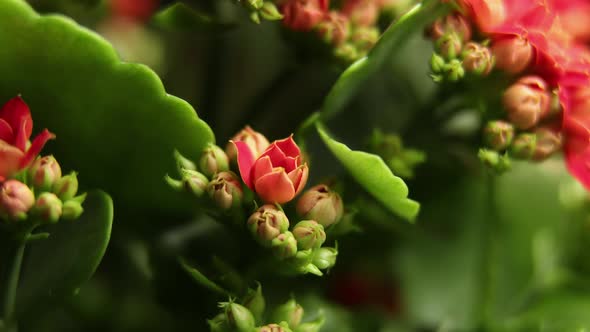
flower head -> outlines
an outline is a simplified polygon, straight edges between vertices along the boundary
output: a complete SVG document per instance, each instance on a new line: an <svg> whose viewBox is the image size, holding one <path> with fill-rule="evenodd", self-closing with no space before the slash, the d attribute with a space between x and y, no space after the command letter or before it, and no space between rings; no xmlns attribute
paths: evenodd
<svg viewBox="0 0 590 332"><path fill-rule="evenodd" d="M284 25L293 30L298 31L309 31L312 29L324 18L328 11L328 0L288 0L283 2L280 8L284 17L283 21Z"/></svg>
<svg viewBox="0 0 590 332"><path fill-rule="evenodd" d="M261 155L257 157L246 143L241 141L233 142L238 152L238 164L241 176L245 184L259 195L264 202L271 203L285 203L293 199L303 188L307 181L309 171L307 164L302 162L301 157L301 151L290 135L289 137L281 140L274 141Z"/></svg>
<svg viewBox="0 0 590 332"><path fill-rule="evenodd" d="M45 129L31 142L29 142L32 133L33 123L29 108L22 98L17 96L6 103L0 110L0 180L4 180L17 171L28 166L40 152L48 140L55 138L54 134Z"/></svg>

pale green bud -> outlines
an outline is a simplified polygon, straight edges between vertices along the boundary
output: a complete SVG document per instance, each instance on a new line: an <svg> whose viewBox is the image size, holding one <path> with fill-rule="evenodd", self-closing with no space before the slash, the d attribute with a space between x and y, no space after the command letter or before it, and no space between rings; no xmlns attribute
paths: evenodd
<svg viewBox="0 0 590 332"><path fill-rule="evenodd" d="M75 200L68 200L63 203L62 210L62 218L66 220L75 220L79 218L82 214L84 210L80 202Z"/></svg>
<svg viewBox="0 0 590 332"><path fill-rule="evenodd" d="M317 249L314 252L312 263L320 269L327 269L332 267L335 265L338 253L338 251L336 248L325 247Z"/></svg>
<svg viewBox="0 0 590 332"><path fill-rule="evenodd" d="M317 222L313 220L305 220L296 224L293 230L293 235L297 241L298 249L303 250L313 248L319 248L323 244L326 239L326 235L323 226Z"/></svg>
<svg viewBox="0 0 590 332"><path fill-rule="evenodd" d="M287 322L290 328L297 328L303 318L304 310L294 299L290 299L290 300L283 304L277 307L273 312L271 320L272 321L280 322L283 321Z"/></svg>
<svg viewBox="0 0 590 332"><path fill-rule="evenodd" d="M223 149L213 144L209 144L203 151L199 160L199 167L201 172L208 177L211 177L217 173L229 170L229 160Z"/></svg>
<svg viewBox="0 0 590 332"><path fill-rule="evenodd" d="M243 305L248 308L255 318L256 321L261 321L265 308L266 303L264 297L262 293L262 287L258 282L256 289L248 289L247 293L243 300Z"/></svg>
<svg viewBox="0 0 590 332"><path fill-rule="evenodd" d="M232 302L221 304L225 309L225 315L230 327L233 327L236 331L243 332L252 332L255 326L255 321L254 317L250 311L245 307L239 304Z"/></svg>
<svg viewBox="0 0 590 332"><path fill-rule="evenodd" d="M39 157L35 160L31 166L28 171L29 178L29 182L36 190L41 191L49 191L57 180L61 178L62 174L60 166L56 159L51 155L49 156Z"/></svg>
<svg viewBox="0 0 590 332"><path fill-rule="evenodd" d="M49 192L43 192L37 199L34 206L31 211L31 213L42 221L50 223L54 223L58 221L62 214L62 208L63 204L61 200L54 194Z"/></svg>
<svg viewBox="0 0 590 332"><path fill-rule="evenodd" d="M284 259L295 256L297 252L297 242L295 238L291 232L287 231L279 235L271 241L271 247L275 256L281 259Z"/></svg>
<svg viewBox="0 0 590 332"><path fill-rule="evenodd" d="M76 172L72 172L67 175L62 177L55 182L53 186L53 192L63 201L67 201L75 196L78 190L78 181Z"/></svg>

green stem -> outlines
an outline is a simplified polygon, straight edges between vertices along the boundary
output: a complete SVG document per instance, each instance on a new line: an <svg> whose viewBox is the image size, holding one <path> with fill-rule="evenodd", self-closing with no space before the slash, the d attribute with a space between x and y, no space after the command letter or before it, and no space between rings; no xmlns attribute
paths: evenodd
<svg viewBox="0 0 590 332"><path fill-rule="evenodd" d="M3 298L3 313L2 315L4 324L8 331L16 330L15 312L16 298L18 286L24 253L27 241L31 231L27 230L15 239L16 249L12 259L11 265L8 271L8 276Z"/></svg>
<svg viewBox="0 0 590 332"><path fill-rule="evenodd" d="M486 190L487 212L488 218L483 222L482 229L482 253L481 286L481 326L486 330L492 322L493 300L494 289L493 288L493 267L496 247L495 243L494 234L496 230L494 226L497 224L498 218L495 199L496 191L496 183L495 175L490 173L487 177Z"/></svg>

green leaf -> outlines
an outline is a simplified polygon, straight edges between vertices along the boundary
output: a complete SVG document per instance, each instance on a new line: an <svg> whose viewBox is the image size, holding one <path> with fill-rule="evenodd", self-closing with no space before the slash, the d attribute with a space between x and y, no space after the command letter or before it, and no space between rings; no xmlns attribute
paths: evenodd
<svg viewBox="0 0 590 332"><path fill-rule="evenodd" d="M419 203L408 198L408 187L402 179L394 175L386 164L379 156L361 151L353 151L345 145L330 138L318 123L317 129L322 139L328 148L357 181L362 186L376 199L380 202L392 212L412 222L419 211Z"/></svg>
<svg viewBox="0 0 590 332"><path fill-rule="evenodd" d="M81 285L93 275L103 257L109 242L113 217L113 207L111 198L105 193L101 191L94 191L89 193L83 206L85 210L81 217L75 221L61 221L57 224L40 227L36 233L43 232L51 233L49 238L31 242L27 246L18 292L17 309L20 316L39 306L47 306L75 293Z"/></svg>
<svg viewBox="0 0 590 332"><path fill-rule="evenodd" d="M20 93L29 105L35 122L35 130L47 128L57 134L57 141L48 143L60 163L79 172L80 184L104 189L112 195L116 202L128 209L152 209L167 212L188 211L190 204L167 186L163 179L164 175L175 171L174 148L189 158L196 158L204 146L215 140L212 131L197 115L188 103L166 93L158 76L146 66L122 62L111 45L99 36L64 17L56 15L42 16L35 13L26 2L18 0L1 0L0 5L0 96L0 104Z"/></svg>
<svg viewBox="0 0 590 332"><path fill-rule="evenodd" d="M442 4L442 2L437 0L428 0L423 3L417 5L388 28L381 37L379 41L365 58L360 59L347 68L338 79L325 99L322 109L322 118L326 119L331 117L343 109L350 100L355 97L358 90L369 77L380 70L387 60L391 58L393 53L418 29L422 29L428 24L449 10L449 6Z"/></svg>
<svg viewBox="0 0 590 332"><path fill-rule="evenodd" d="M199 12L183 3L176 3L159 12L152 18L152 22L158 27L169 30L192 31L222 30L226 30L232 28L233 24L226 24L214 21L211 17Z"/></svg>
<svg viewBox="0 0 590 332"><path fill-rule="evenodd" d="M220 286L205 276L205 275L195 268L188 265L183 259L179 259L179 261L184 270L198 283L202 286L221 295L228 296L232 294Z"/></svg>

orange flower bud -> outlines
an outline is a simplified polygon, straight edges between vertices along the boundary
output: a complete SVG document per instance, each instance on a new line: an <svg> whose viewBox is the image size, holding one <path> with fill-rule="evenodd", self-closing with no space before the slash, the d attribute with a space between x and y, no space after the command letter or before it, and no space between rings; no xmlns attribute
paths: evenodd
<svg viewBox="0 0 590 332"><path fill-rule="evenodd" d="M536 76L527 76L522 78L506 90L503 96L503 104L508 114L510 121L518 128L522 130L532 128L545 116L549 113L551 97L544 80Z"/></svg>
<svg viewBox="0 0 590 332"><path fill-rule="evenodd" d="M494 54L496 62L496 67L512 74L515 74L521 72L529 66L533 57L533 47L527 40L518 36L516 36L511 38L501 39L493 43L492 48L492 53Z"/></svg>

